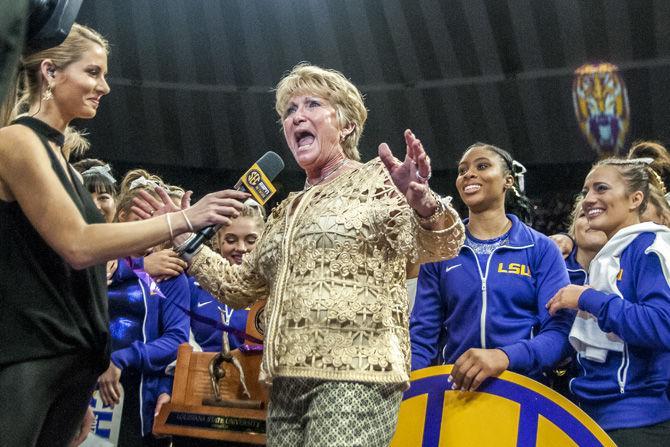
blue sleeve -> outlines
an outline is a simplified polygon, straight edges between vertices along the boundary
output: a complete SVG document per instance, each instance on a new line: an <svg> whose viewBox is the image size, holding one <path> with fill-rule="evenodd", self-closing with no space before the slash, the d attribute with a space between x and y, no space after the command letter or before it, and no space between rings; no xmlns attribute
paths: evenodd
<svg viewBox="0 0 670 447"><path fill-rule="evenodd" d="M537 307L540 330L534 338L527 340L521 340L513 344L501 348L507 355L510 361L509 370L531 376L539 376L543 371L552 367L571 354L572 350L568 339L568 335L573 322L575 313L567 310L560 311L553 317L549 315L545 305L561 288L570 284L568 275L563 258L557 246L551 240L539 239L536 244L537 251L534 261Z"/></svg>
<svg viewBox="0 0 670 447"><path fill-rule="evenodd" d="M114 281L119 282L124 281L128 279L135 278L136 276L133 270L136 269L143 270L143 257L138 258L119 258L117 261L117 268L112 277Z"/></svg>
<svg viewBox="0 0 670 447"><path fill-rule="evenodd" d="M159 298L159 330L160 334L157 338L146 343L135 341L127 348L112 353L112 362L122 368L131 367L143 372L162 372L170 363L176 359L178 346L182 343L189 341L189 335L190 319L188 315L190 300L189 285L185 275L181 275L162 282L159 287L165 298ZM156 307L148 306L149 312Z"/></svg>
<svg viewBox="0 0 670 447"><path fill-rule="evenodd" d="M144 257L132 257L131 259L130 257L131 262L131 266L133 270L134 269L144 270Z"/></svg>
<svg viewBox="0 0 670 447"><path fill-rule="evenodd" d="M659 258L654 252L640 257L631 266L635 279L632 286L632 292L636 294L637 302L632 302L613 294L611 295L592 289L584 291L579 300L579 308L589 312L597 317L599 326L603 331L616 333L623 341L633 346L670 351L670 289L663 273Z"/></svg>
<svg viewBox="0 0 670 447"><path fill-rule="evenodd" d="M172 391L174 376L170 375L163 375L160 379L158 384L157 393L156 395L159 396L164 393L172 395Z"/></svg>
<svg viewBox="0 0 670 447"><path fill-rule="evenodd" d="M431 366L434 362L438 355L438 340L446 313L440 291L440 270L441 263L430 263L421 265L417 283L417 291L414 305L410 319L411 365L411 369L415 370Z"/></svg>
<svg viewBox="0 0 670 447"><path fill-rule="evenodd" d="M211 295L203 289L195 285L195 279L190 276L189 281L191 287L190 291L191 297L190 305L191 317L191 330L196 341L204 351L208 352L215 351L220 351L222 347L222 332L216 325L222 323L221 313L218 306L223 306Z"/></svg>

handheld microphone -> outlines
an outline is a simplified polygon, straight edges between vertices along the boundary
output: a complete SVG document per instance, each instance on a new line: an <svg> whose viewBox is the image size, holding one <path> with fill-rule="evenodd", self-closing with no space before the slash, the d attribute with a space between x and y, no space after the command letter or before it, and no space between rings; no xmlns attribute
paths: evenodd
<svg viewBox="0 0 670 447"><path fill-rule="evenodd" d="M237 190L250 193L257 202L263 205L275 194L276 190L271 182L284 169L284 163L281 157L273 151L268 151L250 168L246 171L234 186ZM184 259L190 259L202 244L213 237L222 225L205 227L189 238L177 251Z"/></svg>

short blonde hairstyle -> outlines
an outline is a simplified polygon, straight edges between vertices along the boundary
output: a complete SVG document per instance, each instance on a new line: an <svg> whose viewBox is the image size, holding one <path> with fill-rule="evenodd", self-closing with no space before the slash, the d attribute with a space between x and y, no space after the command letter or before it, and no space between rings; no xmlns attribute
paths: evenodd
<svg viewBox="0 0 670 447"><path fill-rule="evenodd" d="M368 113L361 93L341 72L333 69L326 69L307 63L300 63L281 79L276 88L276 99L275 108L281 122L285 117L287 106L291 98L299 94L313 94L325 99L333 106L336 111L339 127L343 128L349 125L354 125L351 133L345 136L344 140L341 144L347 158L358 161L360 157L358 149L358 144L364 128Z"/></svg>

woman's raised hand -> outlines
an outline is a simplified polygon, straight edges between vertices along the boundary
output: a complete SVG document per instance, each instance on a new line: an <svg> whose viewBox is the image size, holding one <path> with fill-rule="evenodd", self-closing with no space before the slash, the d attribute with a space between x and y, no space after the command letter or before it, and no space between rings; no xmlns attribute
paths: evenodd
<svg viewBox="0 0 670 447"><path fill-rule="evenodd" d="M240 212L244 209L243 201L250 197L249 193L233 190L224 190L208 194L193 205L189 207L191 192L187 192L182 199L181 207L174 204L165 190L161 188L156 188L160 201L145 191L140 191L133 201L132 211L144 219L167 213L184 211L195 231L211 225L229 225L232 219L239 216Z"/></svg>
<svg viewBox="0 0 670 447"><path fill-rule="evenodd" d="M394 157L387 143L382 143L379 147L379 156L386 167L395 185L402 194L404 194L410 206L420 215L424 217L432 215L438 207L436 198L431 194L428 182L432 172L429 158L425 151L421 142L408 128L404 133L406 144L406 154L403 162Z"/></svg>
<svg viewBox="0 0 670 447"><path fill-rule="evenodd" d="M133 206L131 206L131 211L138 215L141 219L146 219L171 212L177 212L189 208L192 191L187 191L182 197L180 206L175 205L165 189L161 187L156 187L155 192L159 197L160 201L144 190L140 190L137 195L133 199Z"/></svg>

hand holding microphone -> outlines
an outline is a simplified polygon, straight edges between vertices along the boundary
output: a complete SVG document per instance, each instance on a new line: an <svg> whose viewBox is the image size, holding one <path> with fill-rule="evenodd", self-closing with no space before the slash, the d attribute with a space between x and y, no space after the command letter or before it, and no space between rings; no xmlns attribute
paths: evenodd
<svg viewBox="0 0 670 447"><path fill-rule="evenodd" d="M263 206L276 191L271 182L284 168L284 163L280 156L272 151L267 151L249 170L248 169L238 181L235 186L237 190L250 193L255 200ZM176 250L182 257L188 261L197 251L204 242L212 238L222 225L213 225L202 229L183 244L181 244Z"/></svg>
<svg viewBox="0 0 670 447"><path fill-rule="evenodd" d="M173 203L166 191L160 187L155 189L160 201L144 190L138 192L137 196L133 199L131 210L141 218L146 219L170 213L176 213L170 217L174 235L181 234L192 229L195 231L213 225L230 225L231 219L238 216L243 207L242 202L251 196L247 192L232 190L223 190L208 194L192 206L181 208ZM182 201L188 203L188 199Z"/></svg>
<svg viewBox="0 0 670 447"><path fill-rule="evenodd" d="M262 205L277 191L271 182L284 169L284 163L280 156L272 151L268 151L239 179L235 186L235 190L225 190L208 194L194 205L188 208L190 193L185 193L181 209L173 203L166 191L161 188L157 188L157 192L163 203L144 191L138 193L139 197L133 200L134 205L131 210L144 219L170 212L178 213L183 216L175 216L172 221L186 224L189 231L201 230L188 238L186 242L175 240L179 245L178 253L187 260L195 253L204 242L214 236L220 227L231 223L231 219L237 217L243 208L243 201L251 197ZM174 235L184 233L180 224L180 229L174 228Z"/></svg>

